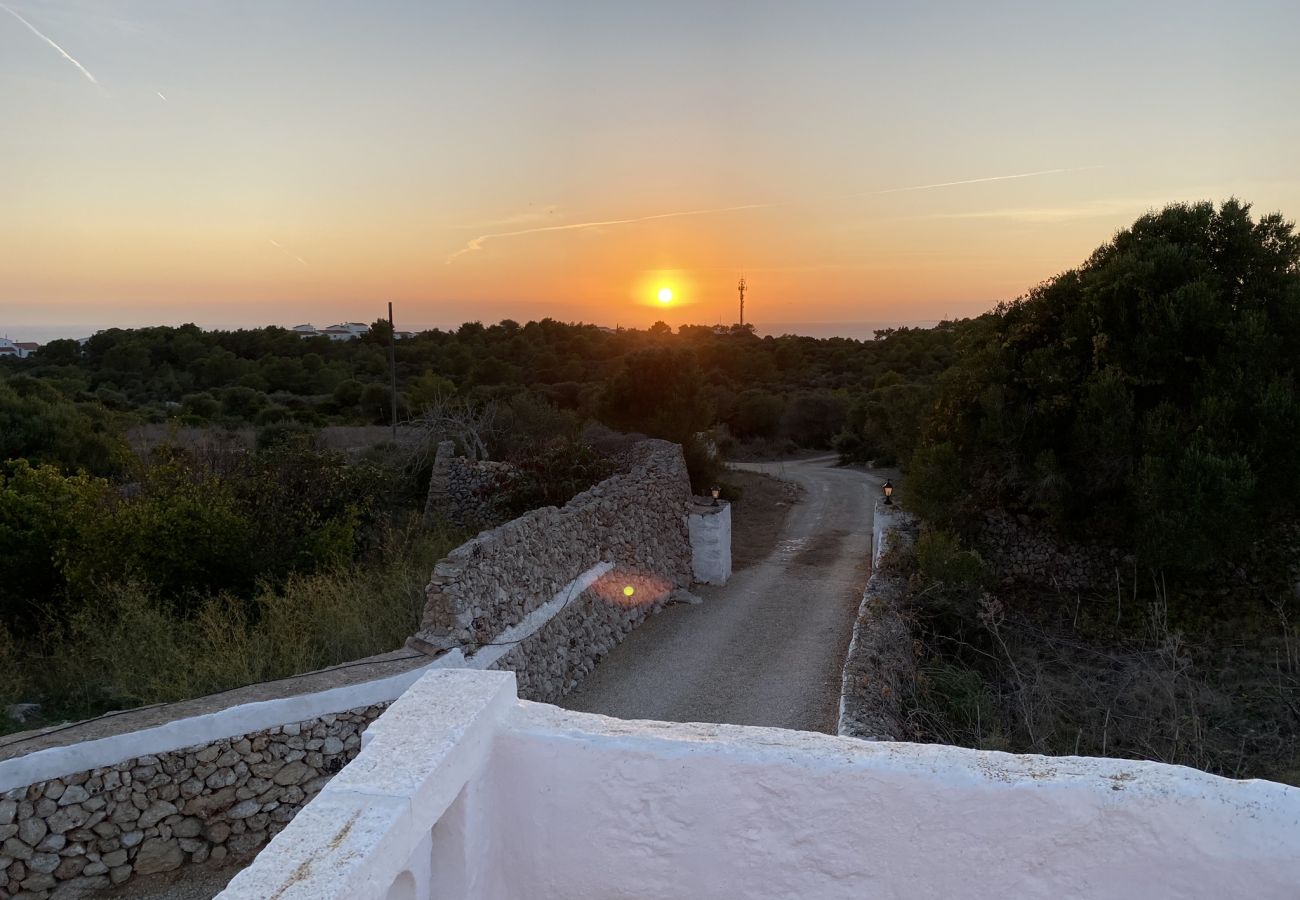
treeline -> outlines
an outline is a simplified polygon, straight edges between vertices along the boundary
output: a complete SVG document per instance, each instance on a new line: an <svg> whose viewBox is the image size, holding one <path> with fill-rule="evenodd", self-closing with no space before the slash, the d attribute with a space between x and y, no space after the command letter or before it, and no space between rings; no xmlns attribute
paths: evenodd
<svg viewBox="0 0 1300 900"><path fill-rule="evenodd" d="M675 334L661 323L647 330L611 330L548 320L521 325L509 320L490 326L470 322L453 331L430 331L396 343L399 421L416 416L433 400L450 392L500 398L525 389L560 409L591 419L607 406L607 386L621 374L647 361L647 352L671 352L693 382L698 381L712 422L724 423L738 439L790 439L801 445L826 446L843 428L860 396L873 388L932 381L954 358L954 327L889 331L878 342L791 336L758 338L747 328L718 333L712 328L686 325ZM80 346L73 340L52 341L28 360L8 362L8 373L39 379L73 404L99 404L108 412L126 412L146 421L192 425L387 424L391 417L386 322L378 321L367 336L341 343L321 337L305 340L281 327L221 333L190 326L103 331Z"/></svg>

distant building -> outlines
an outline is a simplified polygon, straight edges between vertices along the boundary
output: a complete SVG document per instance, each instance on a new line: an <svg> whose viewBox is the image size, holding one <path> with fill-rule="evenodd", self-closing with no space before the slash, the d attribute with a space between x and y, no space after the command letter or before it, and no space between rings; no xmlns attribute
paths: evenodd
<svg viewBox="0 0 1300 900"><path fill-rule="evenodd" d="M16 342L6 337L0 337L0 358L13 358L24 359L40 348L40 344L35 342Z"/></svg>
<svg viewBox="0 0 1300 900"><path fill-rule="evenodd" d="M351 322L349 323L340 323L320 330L320 334L336 341L353 340L370 332L369 326L363 323Z"/></svg>
<svg viewBox="0 0 1300 900"><path fill-rule="evenodd" d="M346 322L319 329L310 323L294 326L291 330L302 338L326 337L336 341L343 341L355 339L370 332L370 326L363 323L353 322ZM395 331L395 337L399 340L404 340L416 337L418 332L408 331Z"/></svg>
<svg viewBox="0 0 1300 900"><path fill-rule="evenodd" d="M294 326L291 330L302 338L326 337L335 341L352 340L370 332L370 327L364 323L346 322L319 329L310 323Z"/></svg>

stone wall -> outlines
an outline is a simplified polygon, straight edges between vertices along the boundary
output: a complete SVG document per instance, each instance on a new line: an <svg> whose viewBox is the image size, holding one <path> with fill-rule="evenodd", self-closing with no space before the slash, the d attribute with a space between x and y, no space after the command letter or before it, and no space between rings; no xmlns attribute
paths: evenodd
<svg viewBox="0 0 1300 900"><path fill-rule="evenodd" d="M624 635L691 582L692 556L684 514L691 497L685 462L679 445L648 439L632 447L620 461L619 472L570 500L563 508L547 507L526 514L462 545L437 564L428 588L423 623L410 645L424 649L462 649L474 665L474 653L509 645L493 667L515 669L525 697L551 700L563 695ZM507 636L539 614L548 616L543 626L527 635ZM591 581L579 583L583 575L604 566Z"/></svg>
<svg viewBox="0 0 1300 900"><path fill-rule="evenodd" d="M186 864L251 856L298 812L360 749L361 733L386 707L379 704L250 733L184 749L138 757L17 788L0 795L0 900L19 897L42 900L58 889L59 896L118 885L136 874L167 872Z"/></svg>
<svg viewBox="0 0 1300 900"><path fill-rule="evenodd" d="M1021 585L1074 591L1094 588L1113 587L1116 567L1121 564L1122 553L1114 548L1070 542L1060 537L1044 524L1023 516L1014 516L1001 512L990 512L985 514L976 536L976 547L997 580L1004 585Z"/></svg>
<svg viewBox="0 0 1300 900"><path fill-rule="evenodd" d="M425 510L426 524L441 518L459 527L479 527L498 522L492 502L493 498L512 477L515 468L505 462L478 461L456 456L454 441L442 441L438 445L433 463Z"/></svg>
<svg viewBox="0 0 1300 900"><path fill-rule="evenodd" d="M499 520L493 506L494 497L501 491L514 475L514 467L505 462L487 461L476 461L463 457L455 457L450 462L447 475L446 517L451 523L461 527L494 524Z"/></svg>
<svg viewBox="0 0 1300 900"><path fill-rule="evenodd" d="M899 741L907 738L901 714L902 693L915 676L911 619L905 606L907 576L891 566L890 553L909 546L914 542L918 526L914 517L877 499L873 528L872 573L864 590L842 674L838 734L867 740Z"/></svg>

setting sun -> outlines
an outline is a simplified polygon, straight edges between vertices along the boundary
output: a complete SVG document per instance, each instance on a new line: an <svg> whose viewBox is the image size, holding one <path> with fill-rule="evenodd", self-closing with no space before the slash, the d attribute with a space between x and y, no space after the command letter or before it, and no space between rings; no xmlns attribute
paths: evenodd
<svg viewBox="0 0 1300 900"><path fill-rule="evenodd" d="M658 298L661 303L669 303L673 298L673 291L665 286L658 291Z"/></svg>

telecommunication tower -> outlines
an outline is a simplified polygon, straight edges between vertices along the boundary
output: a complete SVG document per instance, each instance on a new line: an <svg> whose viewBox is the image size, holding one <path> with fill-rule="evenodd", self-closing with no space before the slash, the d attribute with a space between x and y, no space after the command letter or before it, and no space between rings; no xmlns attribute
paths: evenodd
<svg viewBox="0 0 1300 900"><path fill-rule="evenodd" d="M743 275L739 280L738 285L738 289L740 305L740 309L739 324L743 327L745 321L744 316L744 297L747 286Z"/></svg>

